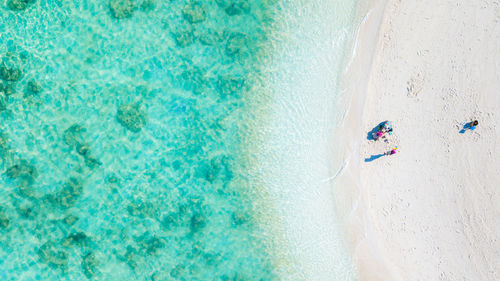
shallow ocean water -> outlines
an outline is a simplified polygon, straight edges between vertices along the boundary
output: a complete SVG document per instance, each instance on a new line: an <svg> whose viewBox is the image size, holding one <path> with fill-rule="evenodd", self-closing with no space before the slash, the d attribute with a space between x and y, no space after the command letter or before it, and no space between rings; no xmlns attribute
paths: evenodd
<svg viewBox="0 0 500 281"><path fill-rule="evenodd" d="M0 247L0 280L273 280L278 278L275 268L277 261L270 236L261 225L259 217L266 217L265 194L259 193L247 173L247 127L252 116L251 104L260 104L251 95L268 48L266 34L277 8L273 0L235 1L218 0L191 1L127 0L97 1L5 0L0 2Z"/></svg>

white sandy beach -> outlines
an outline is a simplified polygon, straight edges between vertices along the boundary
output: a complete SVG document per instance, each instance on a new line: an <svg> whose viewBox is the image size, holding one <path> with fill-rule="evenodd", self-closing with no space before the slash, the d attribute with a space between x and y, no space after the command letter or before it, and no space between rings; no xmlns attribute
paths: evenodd
<svg viewBox="0 0 500 281"><path fill-rule="evenodd" d="M378 2L372 12L382 9L381 24L374 15L361 29L355 65L368 67L365 74L347 74L360 83L349 90L359 94L351 103L351 111L345 121L346 131L352 126L357 141L350 142L345 158L349 160L349 167L340 182L354 182L359 190L342 191L350 195L336 200L352 203L351 213L340 214L349 222L352 249L360 267L362 280L500 280L500 79L500 2L496 0L475 1L467 0L450 1L438 0L407 1L389 0L385 5ZM388 142L367 140L367 133L383 120L392 120L395 133L388 138ZM392 156L384 156L372 161L364 161L371 156L385 152L397 144L400 152ZM477 118L479 125L476 130L459 133L463 123Z"/></svg>

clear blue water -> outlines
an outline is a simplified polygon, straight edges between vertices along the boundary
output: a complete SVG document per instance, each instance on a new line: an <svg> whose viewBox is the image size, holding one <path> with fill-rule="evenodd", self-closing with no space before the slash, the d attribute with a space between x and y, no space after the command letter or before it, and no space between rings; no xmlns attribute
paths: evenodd
<svg viewBox="0 0 500 281"><path fill-rule="evenodd" d="M258 203L263 196L256 193L247 174L246 131L251 108L248 104L250 90L261 67L260 58L268 53L267 30L272 23L275 1L257 0L250 1L122 0L106 1L6 0L1 2L0 17L0 280L272 280L277 278L276 261L269 235L263 231L256 214L266 213Z"/></svg>

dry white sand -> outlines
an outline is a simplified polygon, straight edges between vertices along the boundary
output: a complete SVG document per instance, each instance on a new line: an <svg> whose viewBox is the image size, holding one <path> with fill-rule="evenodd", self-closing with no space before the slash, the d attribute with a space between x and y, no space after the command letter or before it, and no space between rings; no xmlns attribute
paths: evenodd
<svg viewBox="0 0 500 281"><path fill-rule="evenodd" d="M360 141L351 145L350 151L359 154L360 161L352 160L352 166L360 165L359 197L350 201L356 203L351 215L351 222L357 216L362 228L352 223L351 230L358 228L358 235L352 237L355 254L359 262L363 280L500 280L500 52L500 2L496 0L430 0L412 1L388 0L375 47L365 89L366 97L359 129L355 129ZM394 135L388 138L388 142L367 140L367 133L383 120L391 120L394 125ZM365 158L387 151L395 145L400 146L397 155L382 157L366 163ZM476 130L459 133L463 123L476 119L480 122ZM347 117L347 124L356 125L356 116Z"/></svg>

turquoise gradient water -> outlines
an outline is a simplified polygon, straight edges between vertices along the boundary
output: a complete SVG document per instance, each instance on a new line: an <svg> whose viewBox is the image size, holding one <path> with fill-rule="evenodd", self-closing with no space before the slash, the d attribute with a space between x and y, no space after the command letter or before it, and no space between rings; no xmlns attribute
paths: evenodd
<svg viewBox="0 0 500 281"><path fill-rule="evenodd" d="M276 8L272 0L234 1L199 1L119 0L107 1L7 0L1 2L0 13L0 172L0 280L272 280L278 278L275 266L278 262L274 253L271 235L262 228L259 217L266 214L264 194L257 194L246 172L248 163L246 151L250 93L269 47L266 35Z"/></svg>

